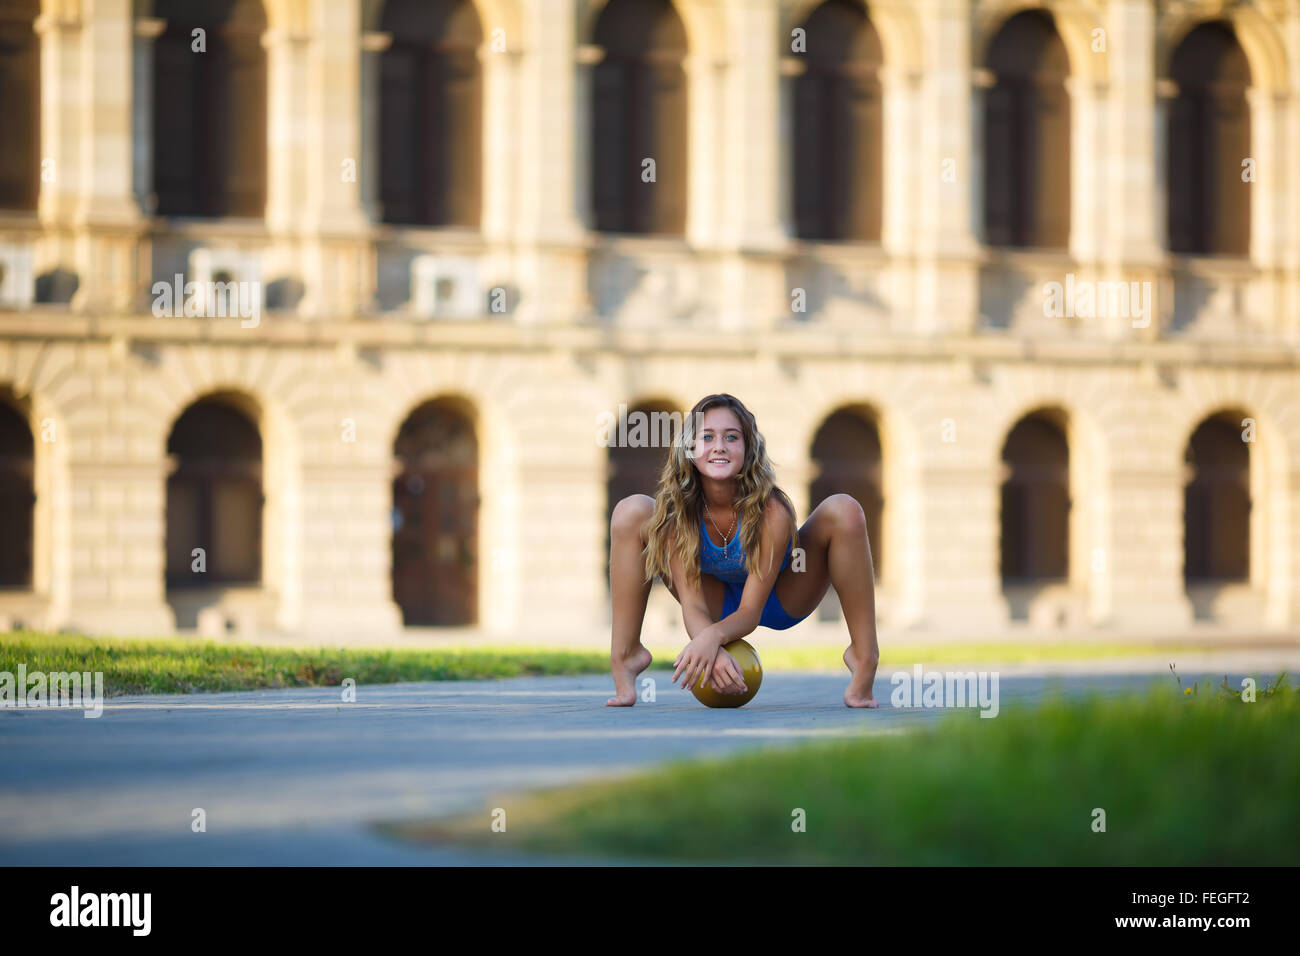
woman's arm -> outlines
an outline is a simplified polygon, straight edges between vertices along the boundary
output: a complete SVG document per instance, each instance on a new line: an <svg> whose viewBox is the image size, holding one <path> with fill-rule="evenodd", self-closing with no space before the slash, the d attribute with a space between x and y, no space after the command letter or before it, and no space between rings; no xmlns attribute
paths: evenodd
<svg viewBox="0 0 1300 956"><path fill-rule="evenodd" d="M688 580L676 552L670 558L670 568L681 606L684 625L689 637L693 641L714 625L698 578L693 582Z"/></svg>
<svg viewBox="0 0 1300 956"><path fill-rule="evenodd" d="M738 608L720 622L713 622L699 585L679 587L684 623L692 641L705 638L719 647L753 633L759 625L764 607L777 577L785 549L795 529L789 513L773 498L768 501L760 536L760 556L755 568L763 570L764 579L760 582L756 574L750 574L746 582ZM672 565L675 580L685 577L674 558Z"/></svg>
<svg viewBox="0 0 1300 956"><path fill-rule="evenodd" d="M737 610L714 626L714 635L721 646L751 634L759 625L764 608L777 578L786 547L794 531L793 520L788 512L773 495L766 504L760 538L760 552L755 564L755 571L761 571L764 578L760 581L757 573L751 573L747 578Z"/></svg>

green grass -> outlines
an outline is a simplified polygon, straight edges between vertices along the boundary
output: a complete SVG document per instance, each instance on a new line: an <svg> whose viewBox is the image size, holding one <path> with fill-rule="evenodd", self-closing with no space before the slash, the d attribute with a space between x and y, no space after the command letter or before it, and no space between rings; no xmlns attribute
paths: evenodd
<svg viewBox="0 0 1300 956"><path fill-rule="evenodd" d="M502 643L458 645L435 649L359 648L290 648L224 643L195 639L91 638L79 635L16 632L0 635L0 670L16 673L18 663L24 663L29 671L103 671L106 695L245 690L302 686L334 686L347 676L362 684L433 680L466 680L548 675L608 674L608 651L568 650ZM1037 661L1112 658L1143 654L1205 651L1206 644L1137 644L1082 642L1049 645L1005 643L886 644L882 648L882 672L915 663L970 662L1024 663ZM827 670L847 674L840 656L845 645L764 648L761 637L754 640L765 668L773 670ZM651 643L655 672L669 672L686 639L677 645Z"/></svg>
<svg viewBox="0 0 1300 956"><path fill-rule="evenodd" d="M304 649L236 645L194 640L93 639L88 637L18 632L0 635L0 671L16 673L19 662L29 671L103 671L106 696L339 685L344 677L352 677L358 685L431 680L466 680L564 674L609 673L608 654L531 648L422 650L360 649L354 650L332 648Z"/></svg>
<svg viewBox="0 0 1300 956"><path fill-rule="evenodd" d="M382 827L391 836L422 842L454 842L482 848L694 862L885 865L1184 865L1188 864L1293 865L1300 863L1300 763L1295 756L1300 700L1287 688L1247 704L1234 697L1185 696L1171 679L1168 691L1141 697L1050 700L1034 709L1009 706L994 720L959 711L918 732L759 751L720 760L670 763L644 775L579 787L493 798L480 813L429 823ZM491 807L507 810L507 832L490 832ZM807 832L791 832L794 807L806 811ZM1093 832L1094 807L1106 810L1106 832Z"/></svg>

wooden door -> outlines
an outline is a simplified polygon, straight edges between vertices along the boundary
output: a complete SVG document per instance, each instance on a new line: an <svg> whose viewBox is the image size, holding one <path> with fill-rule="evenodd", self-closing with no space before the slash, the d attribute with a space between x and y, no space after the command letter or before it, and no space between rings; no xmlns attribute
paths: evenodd
<svg viewBox="0 0 1300 956"><path fill-rule="evenodd" d="M467 626L477 621L478 557L478 508L477 443L473 423L463 411L443 401L424 406L409 417L397 437L393 501L393 593L407 626Z"/></svg>

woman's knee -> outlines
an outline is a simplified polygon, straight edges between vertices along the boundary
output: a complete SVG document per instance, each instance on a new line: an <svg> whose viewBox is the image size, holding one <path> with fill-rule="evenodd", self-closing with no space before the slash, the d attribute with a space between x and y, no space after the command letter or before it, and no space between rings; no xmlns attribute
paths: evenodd
<svg viewBox="0 0 1300 956"><path fill-rule="evenodd" d="M854 531L866 531L866 516L861 504L852 495L840 493L828 497L823 504L829 509L837 525L846 529Z"/></svg>
<svg viewBox="0 0 1300 956"><path fill-rule="evenodd" d="M654 510L654 499L644 494L633 494L622 499L616 504L611 516L611 532L617 534L638 534L641 528L652 515Z"/></svg>

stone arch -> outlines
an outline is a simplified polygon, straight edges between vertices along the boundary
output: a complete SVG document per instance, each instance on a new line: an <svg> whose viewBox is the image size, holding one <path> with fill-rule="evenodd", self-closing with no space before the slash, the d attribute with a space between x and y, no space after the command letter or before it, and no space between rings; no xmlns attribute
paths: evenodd
<svg viewBox="0 0 1300 956"><path fill-rule="evenodd" d="M1021 0L989 0L976 11L971 37L971 63L977 66L985 62L991 44L1003 25L1014 16L1027 10L1041 10L1051 15L1068 55L1070 76L1079 77L1093 84L1105 83L1108 79L1107 56L1092 53L1093 31L1106 26L1083 5L1051 0L1036 2Z"/></svg>
<svg viewBox="0 0 1300 956"><path fill-rule="evenodd" d="M266 29L271 30L284 30L296 32L305 32L312 28L312 18L308 0L256 0L264 13ZM160 7L165 7L169 0L132 0L132 19L149 18L158 16ZM249 0L235 0L235 3L247 4Z"/></svg>
<svg viewBox="0 0 1300 956"><path fill-rule="evenodd" d="M179 410L168 425L164 447L165 475L163 548L165 593L180 628L211 626L200 616L228 601L236 591L261 591L264 584L267 484L263 466L266 443L262 432L260 406L247 392L215 389L198 395ZM218 439L226 445L220 458L204 453ZM233 614L229 605L217 613Z"/></svg>
<svg viewBox="0 0 1300 956"><path fill-rule="evenodd" d="M636 412L650 413L644 424L649 445L638 447L624 447L618 443L618 432L614 434L615 442L605 452L605 490L606 494L604 555L605 559L605 584L609 584L610 524L614 509L622 498L634 494L644 494L654 497L658 479L669 450L663 443L665 439L672 440L679 435L683 418L690 411L670 397L657 391L625 403L627 416L616 415L618 428ZM657 577L652 584L658 590L662 584ZM669 418L656 418L654 413L666 413ZM635 422L627 422L630 437ZM670 428L670 435L663 434L665 423Z"/></svg>
<svg viewBox="0 0 1300 956"><path fill-rule="evenodd" d="M662 443L666 437L676 438L682 418L688 411L670 397L657 393L651 393L625 404L628 418L638 411L649 413L649 418L645 423L646 433L651 444L642 448L623 448L617 444L612 445L607 453L609 469L607 473L607 486L610 490L607 512L612 513L612 508L623 495L635 493L654 494L654 486L644 487L644 480L652 475L657 480L659 468L647 469L652 458L661 465L667 450ZM620 451L644 451L645 455L624 455L627 464L634 469L642 484L635 488L626 481L630 476L624 475L622 480L616 471ZM673 431L669 437L662 434L665 424ZM615 488L628 487L622 494L615 495ZM662 413L669 418L655 417L657 413ZM635 423L630 421L626 428L631 429Z"/></svg>
<svg viewBox="0 0 1300 956"><path fill-rule="evenodd" d="M1183 37L1173 54L1170 69L1178 93L1168 102L1168 121L1158 134L1165 137L1166 235L1169 251L1180 254L1249 256L1253 186L1242 177L1241 158L1255 155L1252 143L1259 144L1258 120L1253 124L1248 93L1253 84L1248 56L1231 24L1221 20L1202 21Z"/></svg>
<svg viewBox="0 0 1300 956"><path fill-rule="evenodd" d="M1011 619L1028 619L1032 625L1062 627L1091 623L1104 613L1103 589L1099 588L1091 567L1095 548L1104 548L1108 539L1104 529L1108 510L1105 483L1109 459L1104 437L1096 420L1063 394L1047 391L1021 396L989 425L990 445L986 450L994 474L1003 476L991 491L996 497L1005 477L1002 457L1006 442L1017 424L1036 415L1044 417L1062 431L1068 452L1069 497L1067 571L1063 586L1043 589L1032 586L1012 595L1003 589ZM999 536L1004 532L1005 524L1000 516L997 526ZM1000 539L994 550L1000 550Z"/></svg>
<svg viewBox="0 0 1300 956"><path fill-rule="evenodd" d="M722 5L708 0L671 0L672 5L682 20L686 31L687 57L703 58L715 62L724 62L730 59L729 35ZM576 12L577 20L577 35L579 44L594 44L596 25L602 13L612 0L578 0Z"/></svg>
<svg viewBox="0 0 1300 956"><path fill-rule="evenodd" d="M924 32L916 8L911 4L887 3L877 4L856 2L863 8L880 38L884 68L894 73L913 73L924 69ZM780 56L789 56L791 32L806 22L811 13L825 0L798 0L781 10Z"/></svg>
<svg viewBox="0 0 1300 956"><path fill-rule="evenodd" d="M1252 76L1252 86L1273 93L1288 91L1290 72L1285 43L1278 31L1276 22L1250 5L1219 1L1211 7L1183 8L1162 8L1156 27L1156 75L1160 78L1169 78L1175 53L1187 35L1203 23L1221 20L1231 25L1246 55Z"/></svg>
<svg viewBox="0 0 1300 956"><path fill-rule="evenodd" d="M592 63L584 94L589 104L589 134L585 147L590 171L587 187L593 229L603 233L681 236L688 223L692 149L691 120L700 105L692 100L691 73L687 60L691 49L687 25L678 5L669 0L612 0L601 8L590 41L601 49L601 55ZM642 181L643 163L654 162L657 186L647 191Z"/></svg>
<svg viewBox="0 0 1300 956"><path fill-rule="evenodd" d="M873 395L848 392L837 392L820 398L801 418L797 443L807 461L808 488L799 490L810 492L813 477L811 452L819 429L837 410L850 409L869 417L880 442L881 466L881 488L885 501L881 517L880 550L885 557L878 576L878 586L898 595L894 598L902 604L904 589L916 589L918 582L907 577L905 571L911 560L919 529L912 513L918 503L916 499L920 466L916 427L891 405Z"/></svg>
<svg viewBox="0 0 1300 956"><path fill-rule="evenodd" d="M509 369L505 364L492 367L477 362L457 363L447 358L439 362L395 358L385 365L385 387L376 391L374 411L380 422L381 444L374 450L378 461L384 462L391 480L393 450L403 424L414 410L439 398L473 411L480 475L479 541L492 541L492 549L480 553L477 593L478 626L489 631L503 631L518 625L520 547L527 518L519 500L524 485L515 417L527 415L527 408L516 408L508 399L519 395L511 386Z"/></svg>
<svg viewBox="0 0 1300 956"><path fill-rule="evenodd" d="M268 194L268 155L269 61L263 42L269 23L269 12L262 0L228 0L205 7L176 0L155 0L153 11L165 21L162 33L153 41L151 143L152 188L159 215L262 218ZM191 55L191 31L199 27L206 31L207 52L202 58Z"/></svg>
<svg viewBox="0 0 1300 956"><path fill-rule="evenodd" d="M478 414L474 403L460 394L440 394L419 402L403 419L392 446L392 595L407 626L470 626L478 623L478 594L482 565L479 521L481 456L478 435Z"/></svg>
<svg viewBox="0 0 1300 956"><path fill-rule="evenodd" d="M480 60L485 35L481 15L472 0L389 0L379 9L378 27L387 37L387 47L378 53L376 62L378 198L384 222L429 227L449 226L476 229L481 221L483 152L484 72Z"/></svg>
<svg viewBox="0 0 1300 956"><path fill-rule="evenodd" d="M197 347L190 352L195 359L184 366L189 375L183 380L160 380L151 400L156 413L148 416L159 462L166 462L168 441L175 423L186 410L208 396L219 396L253 423L262 441L261 486L263 499L261 522L261 573L258 585L186 594L180 604L172 603L179 627L199 622L198 615L205 611L226 622L227 627L249 617L260 627L296 627L301 613L301 489L300 428L291 408L273 397L261 378L247 365L235 372L217 372L218 358ZM166 467L158 472L164 490L159 500L166 501ZM163 519L164 538L157 543L160 550L165 548L166 515Z"/></svg>
<svg viewBox="0 0 1300 956"><path fill-rule="evenodd" d="M885 483L884 446L878 412L870 405L857 404L838 407L818 425L808 456L822 468L813 478L809 501L810 508L814 508L825 498L837 493L849 493L860 503L866 517L874 571L878 581L885 565L884 558L883 522L891 490ZM845 449L844 443L860 443L857 447Z"/></svg>
<svg viewBox="0 0 1300 956"><path fill-rule="evenodd" d="M526 48L526 24L518 0L469 0L478 14L483 36L481 50L486 50L493 41L493 30L504 29L506 47L508 51L517 53ZM386 0L361 0L360 25L362 32L376 32L381 30L381 21Z"/></svg>
<svg viewBox="0 0 1300 956"><path fill-rule="evenodd" d="M1071 147L1078 110L1071 95L1069 82L1073 67L1059 27L1048 9L1021 9L999 25L978 64L992 79L981 100L981 142L983 237L989 246L1055 248L1067 248L1072 234L1072 203L1077 176L1075 152Z"/></svg>
<svg viewBox="0 0 1300 956"><path fill-rule="evenodd" d="M884 61L879 33L862 4L847 0L827 0L814 8L802 25L808 32L806 53L799 56L802 69L793 79L794 131L793 156L793 190L795 229L797 237L816 241L841 240L880 242L884 200L883 165L884 98L881 77Z"/></svg>
<svg viewBox="0 0 1300 956"><path fill-rule="evenodd" d="M1174 458L1174 466L1181 469L1185 452L1198 426L1219 414L1234 413L1254 420L1254 436L1249 455L1251 510L1249 536L1249 588L1255 592L1259 603L1242 608L1245 612L1259 616L1263 624L1276 627L1290 623L1294 584L1291 527L1292 492L1290 475L1300 469L1300 463L1293 460L1300 445L1295 424L1288 430L1285 424L1292 412L1247 389L1219 389L1222 395L1199 395L1181 411L1175 442L1167 450Z"/></svg>

